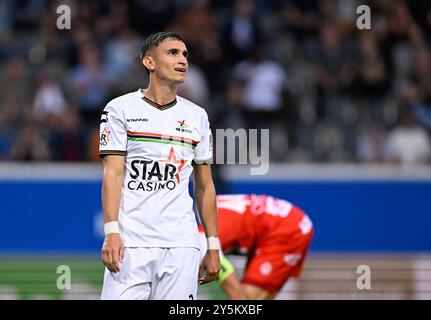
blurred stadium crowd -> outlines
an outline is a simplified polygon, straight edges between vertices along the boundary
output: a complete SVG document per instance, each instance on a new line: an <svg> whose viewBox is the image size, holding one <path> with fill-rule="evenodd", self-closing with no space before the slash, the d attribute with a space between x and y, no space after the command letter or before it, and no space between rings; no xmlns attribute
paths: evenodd
<svg viewBox="0 0 431 320"><path fill-rule="evenodd" d="M138 57L143 40L149 34L163 30L177 31L185 37L190 54L190 67L186 82L180 88L179 94L206 108L213 128L270 128L270 161L291 162L390 162L431 164L431 42L431 1L281 0L164 0L92 1L2 0L0 4L0 161L97 161L99 114L108 101L114 97L146 86L146 75ZM371 30L358 30L356 26L356 7L365 3L371 7ZM72 11L71 30L58 30L56 7L61 4L69 5Z"/></svg>

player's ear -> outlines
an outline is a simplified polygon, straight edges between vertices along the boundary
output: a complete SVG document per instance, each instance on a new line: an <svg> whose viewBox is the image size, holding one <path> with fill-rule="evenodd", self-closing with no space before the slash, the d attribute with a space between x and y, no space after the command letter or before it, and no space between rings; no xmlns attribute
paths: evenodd
<svg viewBox="0 0 431 320"><path fill-rule="evenodd" d="M142 62L145 67L151 72L152 71L154 71L155 67L155 63L153 57L149 56L150 55L146 55L142 58Z"/></svg>

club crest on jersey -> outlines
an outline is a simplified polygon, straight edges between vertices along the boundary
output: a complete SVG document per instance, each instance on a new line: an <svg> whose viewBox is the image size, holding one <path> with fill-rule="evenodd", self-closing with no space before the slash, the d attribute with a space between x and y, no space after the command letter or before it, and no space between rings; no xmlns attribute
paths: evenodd
<svg viewBox="0 0 431 320"><path fill-rule="evenodd" d="M176 128L176 131L183 132L192 133L192 131L186 128L190 126L186 124L186 120L179 120L176 122L180 125Z"/></svg>
<svg viewBox="0 0 431 320"><path fill-rule="evenodd" d="M268 276L272 271L273 268L271 262L265 262L261 264L259 268L260 273L264 276Z"/></svg>
<svg viewBox="0 0 431 320"><path fill-rule="evenodd" d="M130 190L155 191L161 189L173 190L180 181L180 177L179 173L187 162L187 160L177 158L173 147L171 147L168 158L155 161L149 159L133 160L131 163L131 167L130 176L132 180L128 182L128 187Z"/></svg>
<svg viewBox="0 0 431 320"><path fill-rule="evenodd" d="M102 146L106 146L110 141L110 134L111 132L107 130L106 126L102 132L101 131L100 138L100 145Z"/></svg>

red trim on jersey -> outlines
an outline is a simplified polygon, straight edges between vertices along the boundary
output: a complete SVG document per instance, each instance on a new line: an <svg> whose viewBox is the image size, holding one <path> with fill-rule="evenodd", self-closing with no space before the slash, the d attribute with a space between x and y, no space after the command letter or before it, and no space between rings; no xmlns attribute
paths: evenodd
<svg viewBox="0 0 431 320"><path fill-rule="evenodd" d="M170 135L166 135L154 133L144 132L139 132L127 131L127 134L132 135L137 135L135 136L143 135L157 137L170 137L176 139L178 139L196 144L200 141L198 141L195 140L183 137Z"/></svg>

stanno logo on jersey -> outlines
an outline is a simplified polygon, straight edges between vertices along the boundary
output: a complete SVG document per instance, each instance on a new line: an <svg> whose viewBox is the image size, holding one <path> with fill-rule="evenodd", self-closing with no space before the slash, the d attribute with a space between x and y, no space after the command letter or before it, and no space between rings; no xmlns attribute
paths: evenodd
<svg viewBox="0 0 431 320"><path fill-rule="evenodd" d="M100 138L100 145L102 146L106 146L110 141L110 134L111 132L107 130L106 126L102 132L101 131Z"/></svg>
<svg viewBox="0 0 431 320"><path fill-rule="evenodd" d="M130 123L131 122L148 122L148 118L133 118L131 119L126 119L126 121Z"/></svg>
<svg viewBox="0 0 431 320"><path fill-rule="evenodd" d="M179 124L179 127L176 128L176 131L191 133L192 133L192 131L188 129L185 128L190 127L184 122L187 120L180 120L176 122L180 123Z"/></svg>
<svg viewBox="0 0 431 320"><path fill-rule="evenodd" d="M132 160L131 165L130 178L133 179L128 182L128 190L156 191L160 189L164 189L173 190L180 181L179 173L187 162L187 160L177 158L173 147L171 147L168 158L155 161L148 159Z"/></svg>

